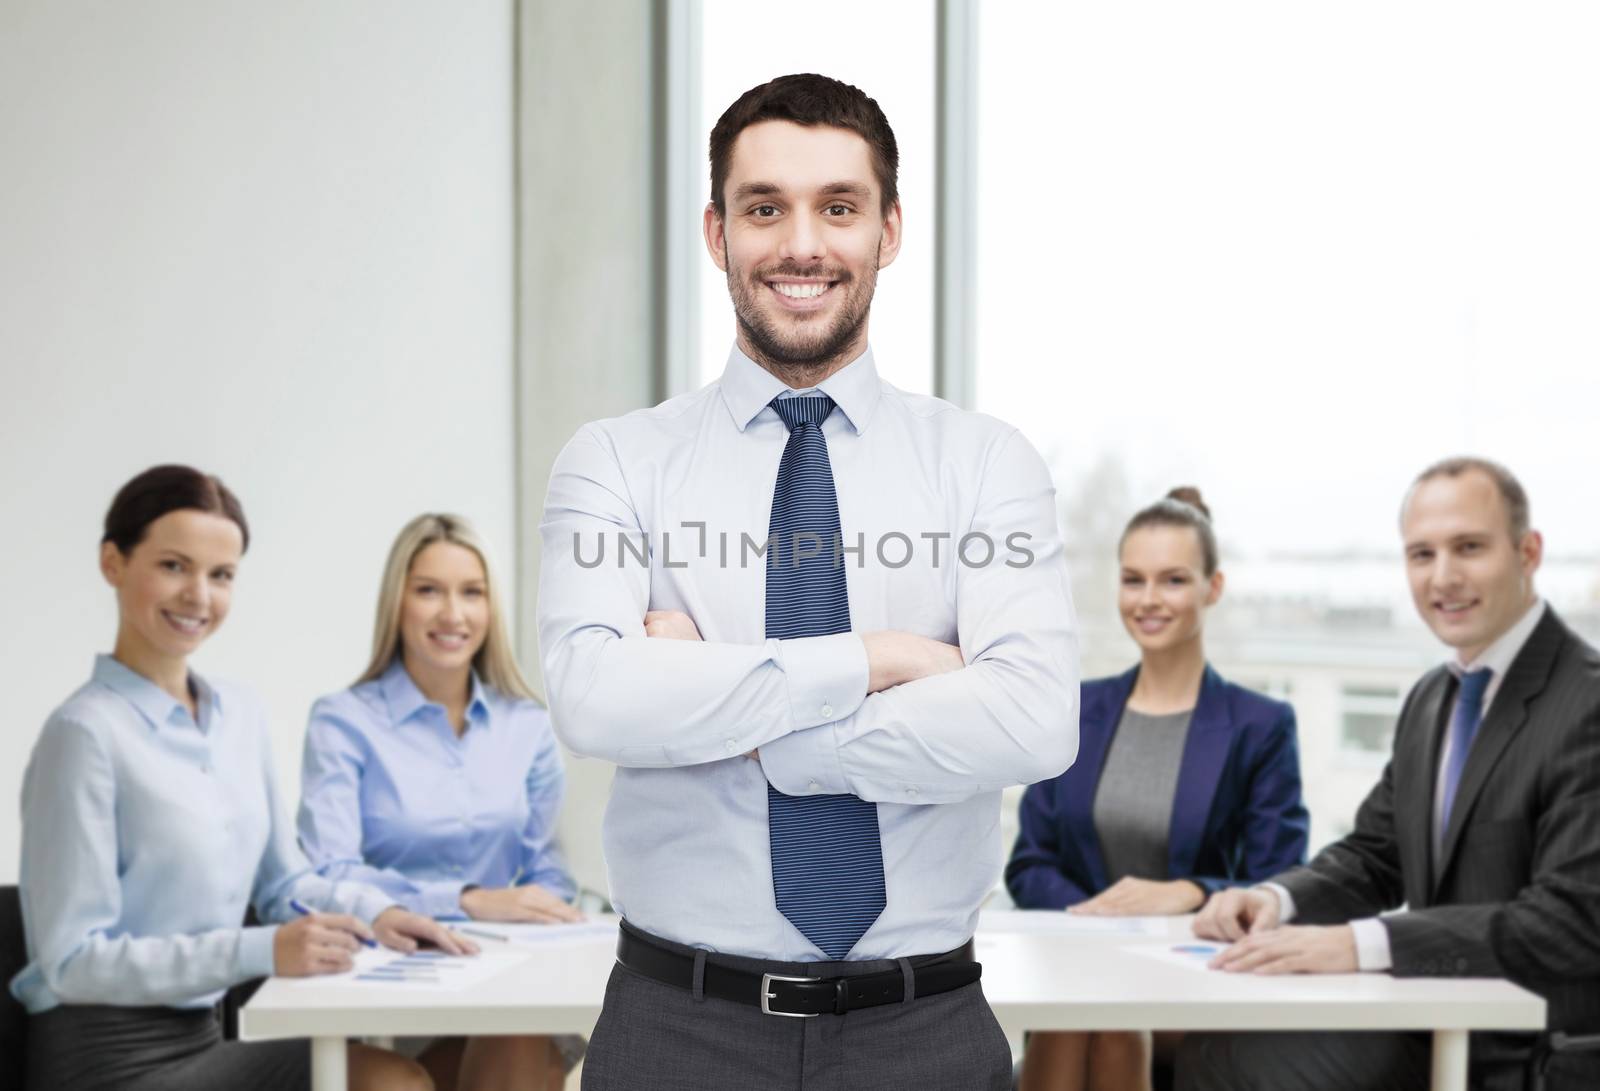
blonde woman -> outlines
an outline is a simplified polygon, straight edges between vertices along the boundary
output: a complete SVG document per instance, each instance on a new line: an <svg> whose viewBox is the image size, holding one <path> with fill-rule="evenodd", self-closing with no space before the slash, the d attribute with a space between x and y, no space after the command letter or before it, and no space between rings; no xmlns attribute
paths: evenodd
<svg viewBox="0 0 1600 1091"><path fill-rule="evenodd" d="M303 850L324 876L368 882L420 914L500 921L557 922L581 919L570 903L575 888L552 841L563 790L562 762L546 712L521 674L511 651L500 584L482 540L465 518L426 513L404 526L389 554L380 592L371 661L355 685L314 704L306 737L298 828ZM558 1089L582 1048L581 1040L523 1036L434 1041L418 1057L441 1089Z"/></svg>

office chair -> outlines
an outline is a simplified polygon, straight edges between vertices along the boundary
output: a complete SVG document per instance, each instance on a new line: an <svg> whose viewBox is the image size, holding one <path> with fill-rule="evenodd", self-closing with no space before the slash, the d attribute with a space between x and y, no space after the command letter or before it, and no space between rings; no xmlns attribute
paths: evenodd
<svg viewBox="0 0 1600 1091"><path fill-rule="evenodd" d="M0 1058L15 1059L11 1064L0 1064L0 1091L22 1091L25 1085L27 1011L9 992L9 982L27 963L26 946L21 913L19 888L15 886L0 886Z"/></svg>
<svg viewBox="0 0 1600 1091"><path fill-rule="evenodd" d="M1600 1034L1572 1035L1562 1032L1552 1032L1538 1035L1526 1066L1524 1086L1526 1091L1544 1091L1549 1066L1556 1056L1566 1054L1600 1052Z"/></svg>

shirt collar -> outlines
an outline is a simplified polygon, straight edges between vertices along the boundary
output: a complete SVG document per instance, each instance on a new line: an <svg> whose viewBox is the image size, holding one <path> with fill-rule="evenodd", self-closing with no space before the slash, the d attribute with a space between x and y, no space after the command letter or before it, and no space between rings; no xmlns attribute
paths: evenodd
<svg viewBox="0 0 1600 1091"><path fill-rule="evenodd" d="M1493 672L1492 683L1497 683L1505 674L1543 617L1547 605L1542 598L1536 598L1535 602L1514 625L1493 642L1470 663L1462 663L1458 657L1449 662L1448 667L1457 678L1472 670L1487 668Z"/></svg>
<svg viewBox="0 0 1600 1091"><path fill-rule="evenodd" d="M426 707L440 707L421 692L397 655L381 677L380 687L389 709L392 724L399 724L411 718ZM475 725L487 727L491 719L487 691L474 670L471 675L471 692L466 712L468 720Z"/></svg>
<svg viewBox="0 0 1600 1091"><path fill-rule="evenodd" d="M92 678L128 701L154 727L175 723L194 722L185 704L162 689L151 680L109 655L102 654L96 657ZM196 706L200 713L199 726L206 730L212 717L221 713L221 698L218 691L192 670L187 676L196 696Z"/></svg>
<svg viewBox="0 0 1600 1091"><path fill-rule="evenodd" d="M874 414L883 393L870 346L857 358L814 388L795 390L745 355L736 344L730 351L729 358L719 384L724 399L737 429L742 432L755 420L774 398L786 393L801 395L817 389L832 398L857 434L865 430Z"/></svg>

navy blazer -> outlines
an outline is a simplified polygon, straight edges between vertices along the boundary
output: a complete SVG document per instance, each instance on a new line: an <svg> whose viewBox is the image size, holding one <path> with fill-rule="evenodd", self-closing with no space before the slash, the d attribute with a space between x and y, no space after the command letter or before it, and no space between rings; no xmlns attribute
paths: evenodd
<svg viewBox="0 0 1600 1091"><path fill-rule="evenodd" d="M1170 828L1168 874L1144 879L1190 879L1211 893L1227 887L1255 883L1305 861L1310 821L1302 797L1294 712L1292 706L1228 682L1207 666L1189 728L1176 788ZM1085 682L1081 689L1080 748L1075 764L1058 777L1028 787L1020 807L1020 832L1004 876L1018 907L1059 910L1090 898L1109 885L1094 823L1093 804L1104 761L1138 673L1137 667L1119 676Z"/></svg>

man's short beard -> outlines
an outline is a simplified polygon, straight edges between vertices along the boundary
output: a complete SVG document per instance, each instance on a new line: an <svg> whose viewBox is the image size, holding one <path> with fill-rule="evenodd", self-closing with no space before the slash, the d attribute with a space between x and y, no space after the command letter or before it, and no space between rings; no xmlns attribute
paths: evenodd
<svg viewBox="0 0 1600 1091"><path fill-rule="evenodd" d="M833 363L851 346L867 322L876 281L877 261L862 280L846 275L828 289L846 292L844 304L830 326L813 338L793 337L787 339L765 315L756 300L756 295L765 285L758 284L753 287L731 263L727 261L729 289L739 327L757 359L785 368L809 370Z"/></svg>

